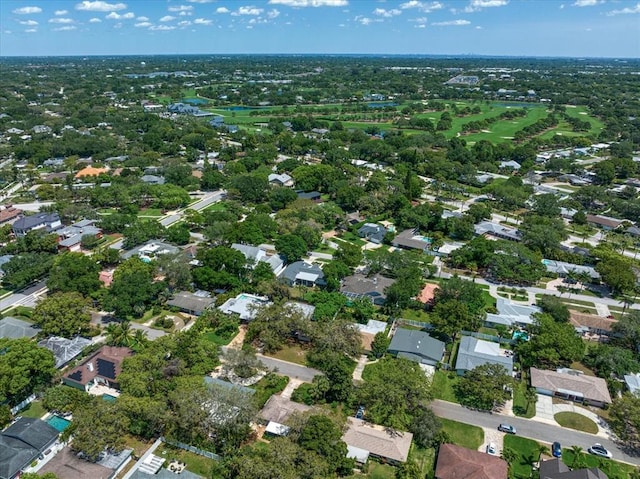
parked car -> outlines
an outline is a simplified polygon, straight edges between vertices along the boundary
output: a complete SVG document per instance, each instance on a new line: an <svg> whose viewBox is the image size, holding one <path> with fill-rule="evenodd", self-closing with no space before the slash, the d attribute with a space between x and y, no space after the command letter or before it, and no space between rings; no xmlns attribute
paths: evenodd
<svg viewBox="0 0 640 479"><path fill-rule="evenodd" d="M562 457L562 451L561 444L557 441L552 444L552 449L551 449L553 457L560 458Z"/></svg>
<svg viewBox="0 0 640 479"><path fill-rule="evenodd" d="M363 405L359 406L355 416L355 418L359 419L363 419L365 411L365 409Z"/></svg>
<svg viewBox="0 0 640 479"><path fill-rule="evenodd" d="M514 426L507 424L503 424L505 423L498 425L498 429L499 431L511 434L516 434L516 429Z"/></svg>
<svg viewBox="0 0 640 479"><path fill-rule="evenodd" d="M605 448L605 447L598 443L597 443L587 449L590 454L602 457L608 458L612 458L612 453Z"/></svg>
<svg viewBox="0 0 640 479"><path fill-rule="evenodd" d="M495 444L495 443L492 442L488 444L486 448L486 453L492 455L497 455L497 448Z"/></svg>

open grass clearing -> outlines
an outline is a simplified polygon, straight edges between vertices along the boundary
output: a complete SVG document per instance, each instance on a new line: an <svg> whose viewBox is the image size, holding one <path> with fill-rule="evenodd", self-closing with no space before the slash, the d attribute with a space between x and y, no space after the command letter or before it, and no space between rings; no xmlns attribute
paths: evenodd
<svg viewBox="0 0 640 479"><path fill-rule="evenodd" d="M455 403L459 402L455 394L455 387L461 378L454 372L450 371L437 370L433 376L431 389L435 398L446 401Z"/></svg>
<svg viewBox="0 0 640 479"><path fill-rule="evenodd" d="M484 441L484 431L479 427L466 424L444 418L440 418L444 432L448 435L452 443L473 450L477 450Z"/></svg>
<svg viewBox="0 0 640 479"><path fill-rule="evenodd" d="M17 413L17 416L21 416L31 418L41 418L47 411L42 404L41 400L34 400L28 405L23 409Z"/></svg>
<svg viewBox="0 0 640 479"><path fill-rule="evenodd" d="M633 466L608 459L595 456L587 453L586 451L576 455L572 449L568 448L563 448L562 455L562 460L565 464L574 469L587 467L585 468L597 467L606 473L609 479L629 479L631 474L635 469Z"/></svg>
<svg viewBox="0 0 640 479"><path fill-rule="evenodd" d="M513 435L506 435L504 438L504 449L508 448L516 452L518 456L511 466L514 478L528 478L532 477L533 464L538 461L540 452L540 447L539 443L533 440Z"/></svg>
<svg viewBox="0 0 640 479"><path fill-rule="evenodd" d="M560 426L592 434L597 434L598 430L598 427L596 423L582 414L571 412L561 412L554 415L554 418Z"/></svg>
<svg viewBox="0 0 640 479"><path fill-rule="evenodd" d="M306 351L296 344L289 344L291 345L286 345L280 350L274 353L270 353L264 354L270 357L302 365L306 365Z"/></svg>
<svg viewBox="0 0 640 479"><path fill-rule="evenodd" d="M221 335L216 334L213 330L204 334L204 338L213 343L219 346L224 346L228 345L231 341L238 333L239 329L236 329L235 331L229 334Z"/></svg>
<svg viewBox="0 0 640 479"><path fill-rule="evenodd" d="M518 381L515 385L513 393L513 411L516 416L531 418L535 416L536 412L536 405L535 401L527 401L526 392L528 387L526 378L524 376L521 381Z"/></svg>
<svg viewBox="0 0 640 479"><path fill-rule="evenodd" d="M156 451L154 454L167 460L166 463L176 460L185 464L187 470L195 474L205 477L210 477L215 461L200 455L165 444L162 444Z"/></svg>

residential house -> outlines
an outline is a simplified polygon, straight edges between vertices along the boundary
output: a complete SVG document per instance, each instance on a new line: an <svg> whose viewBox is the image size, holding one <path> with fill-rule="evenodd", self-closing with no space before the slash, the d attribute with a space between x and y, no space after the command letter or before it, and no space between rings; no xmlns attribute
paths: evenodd
<svg viewBox="0 0 640 479"><path fill-rule="evenodd" d="M3 255L1 256L0 257L0 279L4 276L5 272L4 271L4 266L15 256L13 255Z"/></svg>
<svg viewBox="0 0 640 479"><path fill-rule="evenodd" d="M623 221L615 218L599 215L586 214L586 219L588 224L594 227L600 228L606 231L608 231L616 229L622 225Z"/></svg>
<svg viewBox="0 0 640 479"><path fill-rule="evenodd" d="M433 304L435 297L435 291L440 287L436 284L430 283L426 283L421 291L416 298L416 300L424 304Z"/></svg>
<svg viewBox="0 0 640 479"><path fill-rule="evenodd" d="M392 245L397 248L408 249L414 249L425 252L431 249L432 239L418 234L416 229L407 229L398 234L392 241Z"/></svg>
<svg viewBox="0 0 640 479"><path fill-rule="evenodd" d="M97 168L89 166L82 169L77 172L74 177L77 179L91 177L95 177L109 172L109 168Z"/></svg>
<svg viewBox="0 0 640 479"><path fill-rule="evenodd" d="M564 368L554 371L537 369L532 367L530 370L530 376L531 386L540 394L557 397L567 400L573 401L584 404L600 407L604 407L612 402L608 389L606 381L601 378L585 375L580 371Z"/></svg>
<svg viewBox="0 0 640 479"><path fill-rule="evenodd" d="M512 241L521 241L521 233L515 228L508 227L491 221L482 221L474 226L474 233L479 236L491 237L495 239L502 239Z"/></svg>
<svg viewBox="0 0 640 479"><path fill-rule="evenodd" d="M122 256L125 259L129 259L130 257L137 256L144 262L149 262L159 256L165 254L176 254L181 250L173 245L156 240L151 240L146 243L123 253Z"/></svg>
<svg viewBox="0 0 640 479"><path fill-rule="evenodd" d="M391 430L382 426L372 425L360 419L349 417L347 420L347 431L343 434L342 439L347 445L348 451L347 456L355 458L358 463L365 464L370 456L378 459L383 462L394 464L406 463L413 438L413 433Z"/></svg>
<svg viewBox="0 0 640 479"><path fill-rule="evenodd" d="M292 401L279 395L272 395L263 407L259 414L260 418L268 424L265 433L270 436L285 436L289 431L289 427L284 424L294 413L304 413L312 410L312 407Z"/></svg>
<svg viewBox="0 0 640 479"><path fill-rule="evenodd" d="M547 272L555 273L560 277L565 277L577 274L587 274L592 279L600 279L600 274L591 266L579 265L565 262L546 259L542 259L542 263L545 265Z"/></svg>
<svg viewBox="0 0 640 479"><path fill-rule="evenodd" d="M215 302L215 299L210 297L208 292L199 291L195 293L192 293L187 291L183 291L174 294L166 303L169 306L176 308L180 311L195 316L199 316L208 309L210 309Z"/></svg>
<svg viewBox="0 0 640 479"><path fill-rule="evenodd" d="M81 248L81 242L83 237L88 236L98 239L102 238L102 230L96 226L97 222L98 221L85 219L71 225L71 226L60 229L56 231L58 238L58 249L66 251L79 251Z"/></svg>
<svg viewBox="0 0 640 479"><path fill-rule="evenodd" d="M539 475L540 479L608 479L608 476L599 469L594 467L593 468L571 469L559 458L553 458L555 459L545 460L540 462L539 471Z"/></svg>
<svg viewBox="0 0 640 479"><path fill-rule="evenodd" d="M395 333L387 350L391 354L422 364L435 365L442 360L445 350L445 343L434 338L422 331L398 328Z"/></svg>
<svg viewBox="0 0 640 479"><path fill-rule="evenodd" d="M500 457L469 449L453 444L443 444L439 447L435 473L435 479L507 479L508 475L508 465L506 461Z"/></svg>
<svg viewBox="0 0 640 479"><path fill-rule="evenodd" d="M146 174L140 177L141 182L151 185L164 185L165 183L165 178L162 176L149 174Z"/></svg>
<svg viewBox="0 0 640 479"><path fill-rule="evenodd" d="M122 364L124 359L132 355L133 351L126 347L103 346L80 365L65 374L62 379L63 383L67 385L88 392L94 385L105 385L114 389L119 389L119 385L117 382L117 377L122 370Z"/></svg>
<svg viewBox="0 0 640 479"><path fill-rule="evenodd" d="M296 191L296 192L299 199L306 199L311 201L315 203L319 203L322 202L321 193L320 193L316 191L309 192L305 192L301 190Z"/></svg>
<svg viewBox="0 0 640 479"><path fill-rule="evenodd" d="M270 266L274 274L277 276L281 273L284 268L284 260L280 255L276 254L269 255L266 250L261 247L256 247L256 246L234 243L230 247L241 252L245 257L254 267L260 262L265 262Z"/></svg>
<svg viewBox="0 0 640 479"><path fill-rule="evenodd" d="M575 328L577 332L585 336L589 339L599 339L603 336L608 338L613 335L613 327L618 321L615 319L592 314L582 313L570 310L570 322Z"/></svg>
<svg viewBox="0 0 640 479"><path fill-rule="evenodd" d="M113 281L114 270L101 270L99 274L99 279L103 284L104 286L108 288L111 284Z"/></svg>
<svg viewBox="0 0 640 479"><path fill-rule="evenodd" d="M102 478L106 479L115 476L115 473L125 461L128 461L131 455L132 449L124 449L118 454L109 453L105 454L103 458L96 462L91 462L78 456L77 452L73 451L70 446L66 446L58 452L46 462L38 472L41 475L48 473L56 474L56 477L67 479L85 479L89 478L94 479ZM189 479L187 478L177 477L174 479ZM158 476L154 479L165 479Z"/></svg>
<svg viewBox="0 0 640 479"><path fill-rule="evenodd" d="M640 237L640 228L636 226L631 226L625 230L625 233L635 237Z"/></svg>
<svg viewBox="0 0 640 479"><path fill-rule="evenodd" d="M49 349L54 355L56 362L56 368L60 369L76 357L87 347L92 344L92 340L78 336L71 339L61 337L53 336L38 342L39 346Z"/></svg>
<svg viewBox="0 0 640 479"><path fill-rule="evenodd" d="M225 122L224 117L220 115L217 115L212 117L209 121L209 123L212 127L217 128L223 127Z"/></svg>
<svg viewBox="0 0 640 479"><path fill-rule="evenodd" d="M358 236L372 243L377 244L382 244L387 231L385 227L381 225L373 223L365 223L362 227L358 229Z"/></svg>
<svg viewBox="0 0 640 479"><path fill-rule="evenodd" d="M291 286L305 286L307 287L322 286L326 285L326 283L322 269L318 265L301 261L297 261L287 266L282 273L281 276L284 282Z"/></svg>
<svg viewBox="0 0 640 479"><path fill-rule="evenodd" d="M273 173L268 176L268 180L269 184L276 186L285 187L293 187L294 183L293 178L289 175L285 173L281 174L277 174Z"/></svg>
<svg viewBox="0 0 640 479"><path fill-rule="evenodd" d="M287 301L284 305L284 307L290 310L301 314L305 319L309 320L313 319L315 311L315 306L305 303L297 301Z"/></svg>
<svg viewBox="0 0 640 479"><path fill-rule="evenodd" d="M60 432L44 421L39 419L22 417L12 424L0 434L0 479L16 479L20 477L22 470L26 468L56 442Z"/></svg>
<svg viewBox="0 0 640 479"><path fill-rule="evenodd" d="M371 319L365 324L358 323L354 324L355 328L360 332L362 348L366 351L371 351L371 346L376 334L385 332L388 324L385 322Z"/></svg>
<svg viewBox="0 0 640 479"><path fill-rule="evenodd" d="M23 213L23 211L10 205L0 207L0 225L7 223L11 223Z"/></svg>
<svg viewBox="0 0 640 479"><path fill-rule="evenodd" d="M518 304L506 298L498 297L496 301L496 305L497 313L488 313L484 320L488 327L494 327L497 325L502 325L508 328L519 327L523 327L534 323L534 315L542 311L536 306Z"/></svg>
<svg viewBox="0 0 640 479"><path fill-rule="evenodd" d="M52 128L46 125L34 125L36 126L32 127L32 131L36 134L51 134L52 132Z"/></svg>
<svg viewBox="0 0 640 479"><path fill-rule="evenodd" d="M189 115L197 117L218 116L212 113L200 110L198 107L190 105L183 103L175 103L168 105L167 110L171 113Z"/></svg>
<svg viewBox="0 0 640 479"><path fill-rule="evenodd" d="M252 396L256 393L255 389L238 384L232 383L219 378L215 378L210 376L205 376L204 381L208 386L213 387L217 387L223 389L231 390L239 392L245 395Z"/></svg>
<svg viewBox="0 0 640 479"><path fill-rule="evenodd" d="M498 364L504 367L508 374L511 374L513 367L513 356L511 351L501 349L499 344L475 338L471 336L463 336L460 341L455 368L458 375L463 375L468 371L472 370L479 366L487 364Z"/></svg>
<svg viewBox="0 0 640 479"><path fill-rule="evenodd" d="M517 162L513 160L508 160L510 161L501 161L499 165L500 170L501 169L508 169L512 170L517 171L521 169L521 165Z"/></svg>
<svg viewBox="0 0 640 479"><path fill-rule="evenodd" d="M340 292L351 299L362 298L368 298L374 304L380 306L384 305L386 298L385 290L397 281L378 274L368 277L360 273L355 274L344 278L341 280Z"/></svg>
<svg viewBox="0 0 640 479"><path fill-rule="evenodd" d="M624 380L628 390L633 394L640 395L640 373L636 373L634 374L630 374L624 375Z"/></svg>
<svg viewBox="0 0 640 479"><path fill-rule="evenodd" d="M23 338L34 338L40 330L35 328L32 324L22 320L8 316L0 319L0 338L18 339Z"/></svg>
<svg viewBox="0 0 640 479"><path fill-rule="evenodd" d="M12 228L13 232L16 237L24 237L28 232L38 230L43 230L47 233L50 233L56 230L62 226L62 224L58 213L46 213L37 213L33 215L24 216L18 219L13 223Z"/></svg>
<svg viewBox="0 0 640 479"><path fill-rule="evenodd" d="M238 314L241 321L248 322L254 319L257 313L259 307L271 304L267 298L246 293L242 293L234 298L231 298L217 308L226 314Z"/></svg>

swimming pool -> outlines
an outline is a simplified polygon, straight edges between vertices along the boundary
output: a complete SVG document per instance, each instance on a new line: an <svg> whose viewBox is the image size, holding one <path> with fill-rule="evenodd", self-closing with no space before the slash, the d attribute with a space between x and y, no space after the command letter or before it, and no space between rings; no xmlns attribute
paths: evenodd
<svg viewBox="0 0 640 479"><path fill-rule="evenodd" d="M102 397L103 400L111 402L115 402L117 398L118 397L113 396L109 394L103 394Z"/></svg>
<svg viewBox="0 0 640 479"><path fill-rule="evenodd" d="M70 426L71 421L68 420L57 415L52 415L46 419L46 422L50 424L53 427L60 432L64 432L63 431Z"/></svg>

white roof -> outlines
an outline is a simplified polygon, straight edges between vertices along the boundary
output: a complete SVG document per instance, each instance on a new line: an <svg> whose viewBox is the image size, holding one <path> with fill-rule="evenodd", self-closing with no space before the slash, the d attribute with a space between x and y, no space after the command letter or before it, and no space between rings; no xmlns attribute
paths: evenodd
<svg viewBox="0 0 640 479"><path fill-rule="evenodd" d="M286 436L290 429L288 426L272 421L270 421L266 427L265 432L268 433L279 436Z"/></svg>
<svg viewBox="0 0 640 479"><path fill-rule="evenodd" d="M474 349L475 352L490 355L497 356L501 356L500 348L498 343L489 342L487 341L480 340L476 343L476 347Z"/></svg>
<svg viewBox="0 0 640 479"><path fill-rule="evenodd" d="M310 273L306 272L300 272L296 275L296 279L302 280L305 281L314 282L318 279L319 275L317 274Z"/></svg>
<svg viewBox="0 0 640 479"><path fill-rule="evenodd" d="M347 445L347 458L351 458L355 459L357 463L363 464L367 462L369 455L369 451L353 446Z"/></svg>
<svg viewBox="0 0 640 479"><path fill-rule="evenodd" d="M385 332L387 324L386 322L370 319L367 324L355 324L356 328L362 333L367 333L375 335L379 332Z"/></svg>

